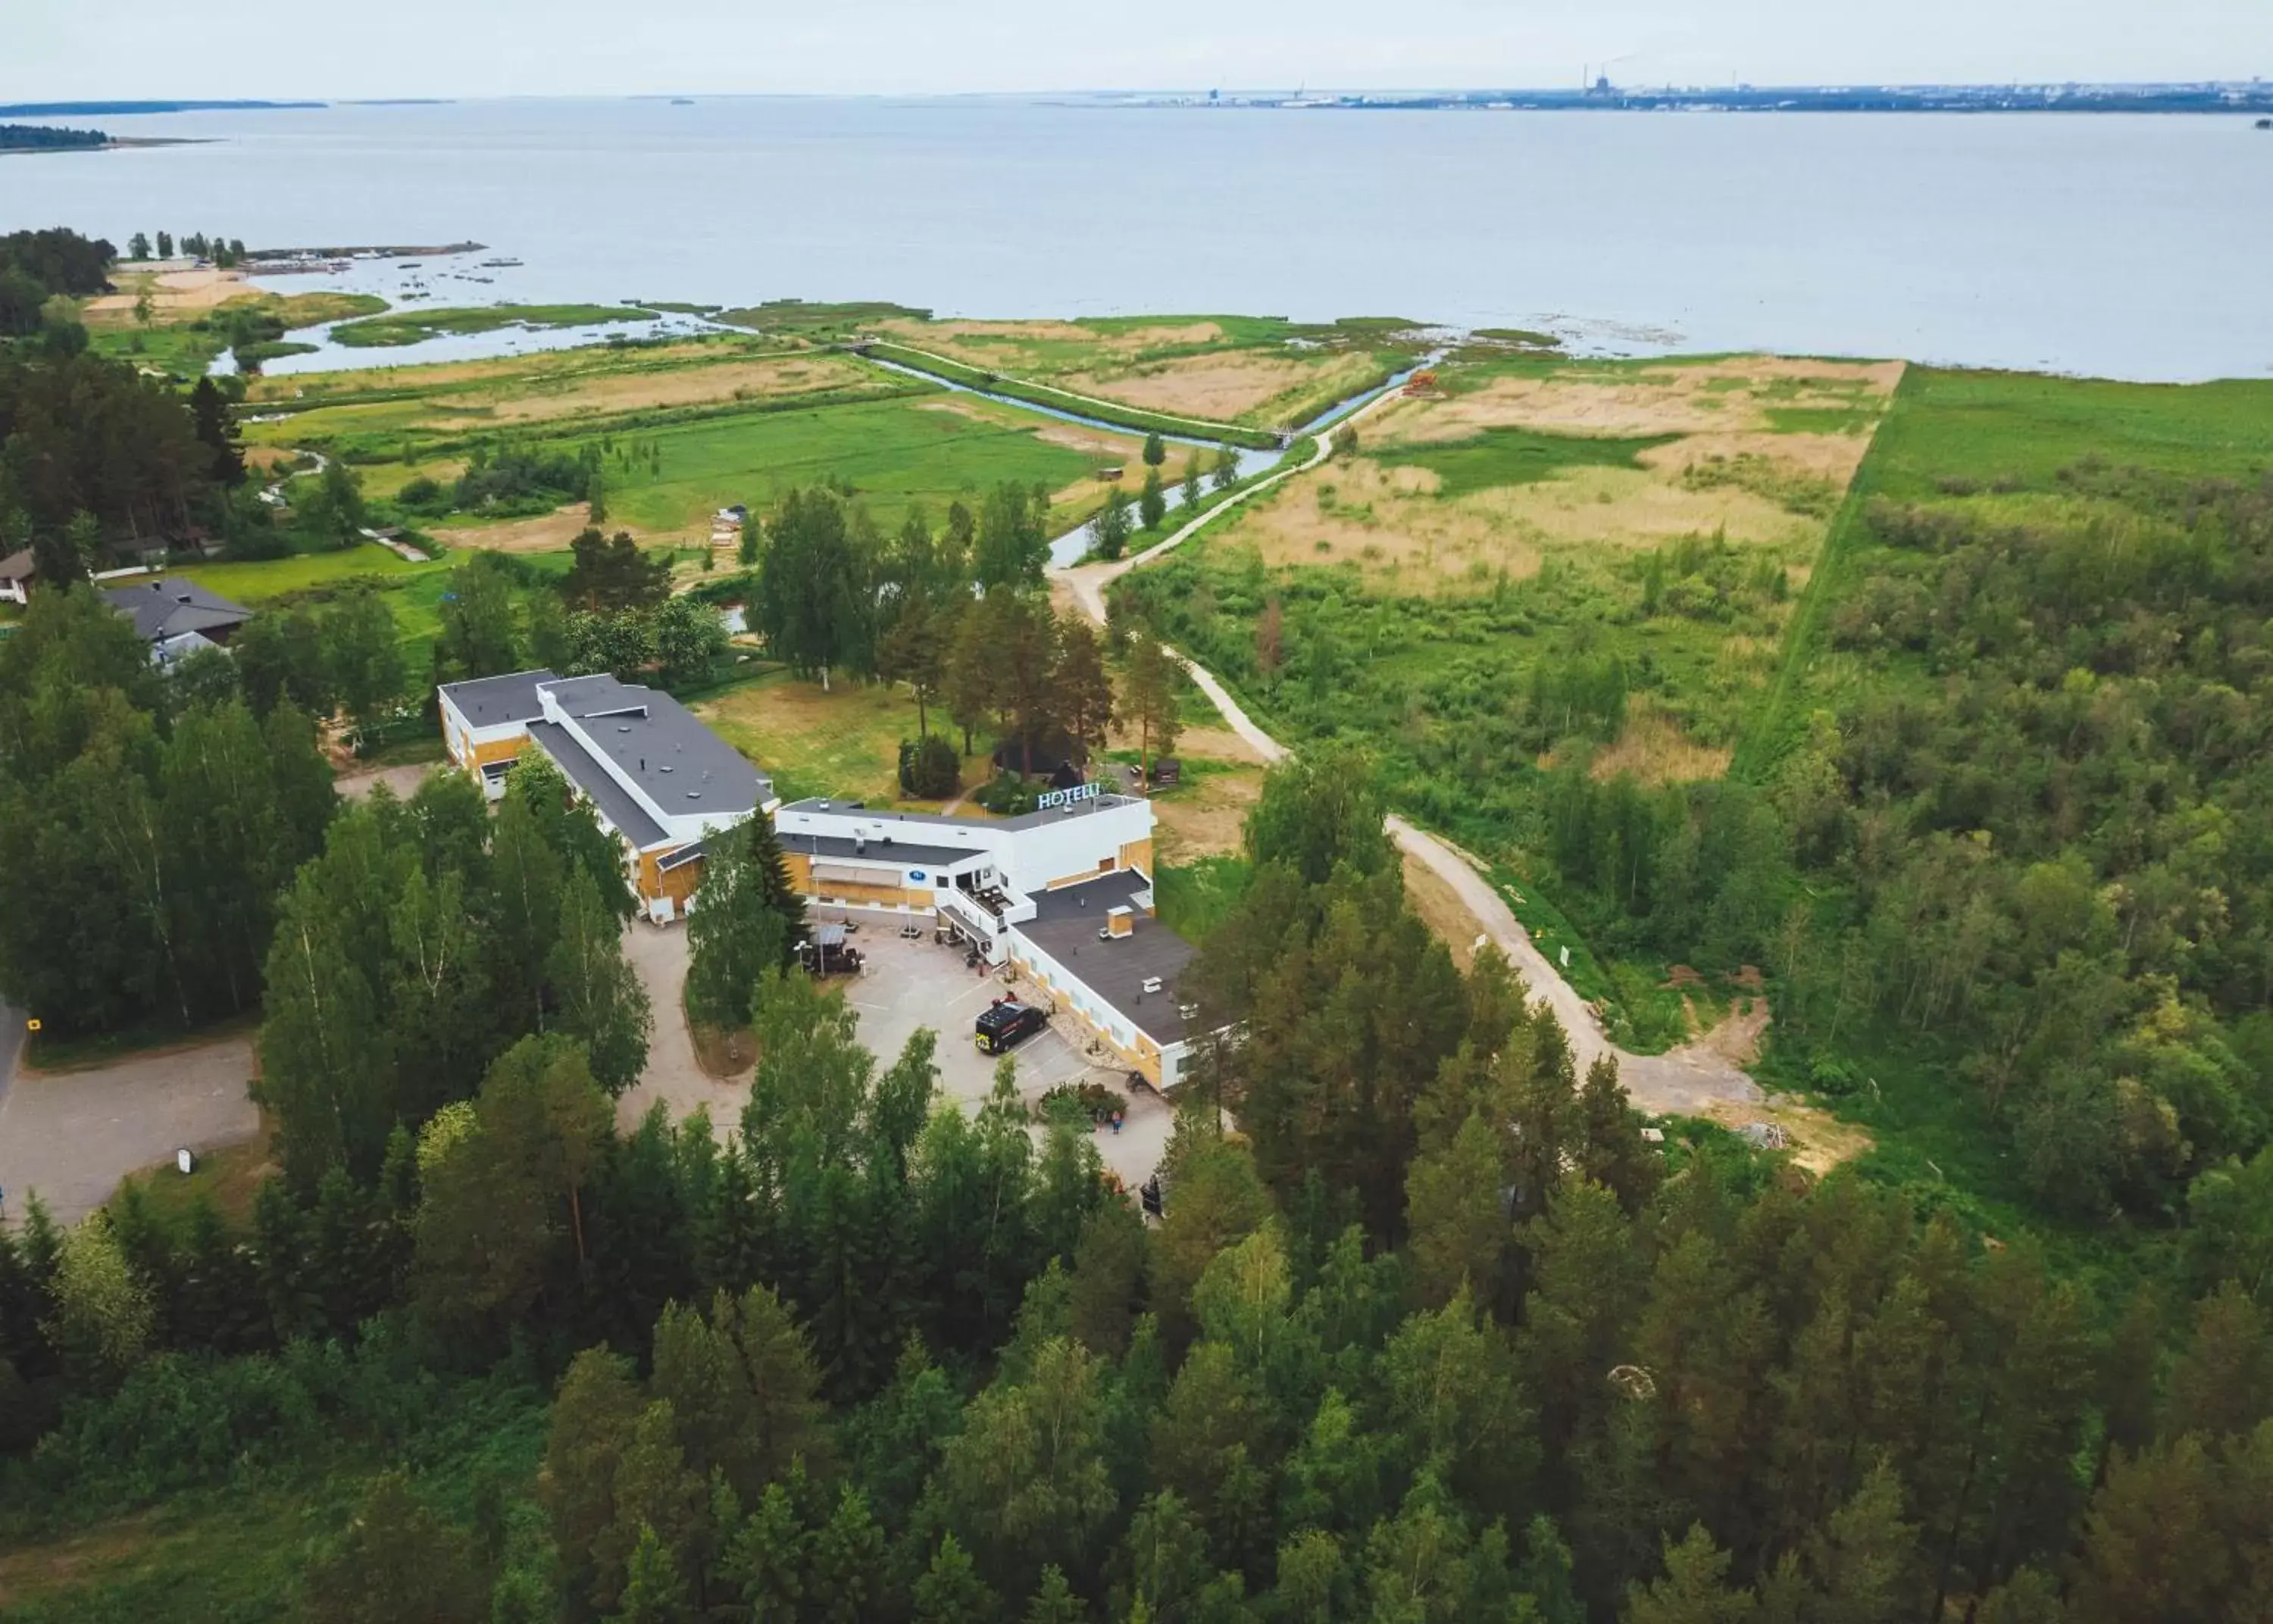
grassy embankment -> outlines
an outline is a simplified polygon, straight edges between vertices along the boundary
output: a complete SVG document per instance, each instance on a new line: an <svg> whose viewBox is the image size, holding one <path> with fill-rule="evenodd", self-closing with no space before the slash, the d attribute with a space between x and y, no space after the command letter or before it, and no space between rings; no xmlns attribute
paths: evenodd
<svg viewBox="0 0 2273 1624"><path fill-rule="evenodd" d="M1411 363L1426 346L1415 325L1400 318L1349 318L1330 324L1294 324L1282 318L1228 316L1155 316L1008 321L934 319L926 312L884 303L819 304L784 301L723 312L718 319L782 339L828 345L881 340L879 354L955 379L1058 408L1079 410L1137 429L1229 438L1260 449L1271 442L1255 431L1298 427Z"/></svg>
<svg viewBox="0 0 2273 1624"><path fill-rule="evenodd" d="M1054 409L1082 414L1122 425L1135 431L1212 438L1253 449L1269 449L1279 444L1276 434L1220 422L1148 411L1047 385L995 373L894 342L879 341L866 348L878 356L965 385Z"/></svg>
<svg viewBox="0 0 2273 1624"><path fill-rule="evenodd" d="M1294 324L1280 318L1216 315L1104 318L1067 321L1006 322L889 320L879 325L879 336L1039 390L1061 390L1167 420L1191 419L1267 430L1300 427L1337 402L1365 390L1411 362L1425 347L1414 323L1399 318L1353 318L1332 324Z"/></svg>
<svg viewBox="0 0 2273 1624"><path fill-rule="evenodd" d="M513 326L538 329L607 325L650 319L656 312L641 307L579 303L544 305L510 304L401 311L348 323L334 329L332 336L338 343L353 348L395 347L416 343L437 336L476 334Z"/></svg>

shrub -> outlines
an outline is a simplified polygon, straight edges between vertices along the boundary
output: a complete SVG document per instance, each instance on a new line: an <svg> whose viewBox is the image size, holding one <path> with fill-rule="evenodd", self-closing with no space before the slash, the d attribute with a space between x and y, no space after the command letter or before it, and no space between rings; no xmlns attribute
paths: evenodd
<svg viewBox="0 0 2273 1624"><path fill-rule="evenodd" d="M899 782L904 792L918 798L941 799L953 795L960 787L960 761L951 744L941 736L929 735L919 742L902 741L899 752Z"/></svg>
<svg viewBox="0 0 2273 1624"><path fill-rule="evenodd" d="M1085 1081L1058 1084L1045 1091L1037 1102L1033 1112L1039 1120L1048 1121L1064 1118L1086 1127L1100 1115L1126 1111L1128 1102L1125 1096L1099 1083Z"/></svg>
<svg viewBox="0 0 2273 1624"><path fill-rule="evenodd" d="M407 483L396 494L397 505L407 511L432 514L446 513L451 508L451 494L431 478L420 476Z"/></svg>
<svg viewBox="0 0 2273 1624"><path fill-rule="evenodd" d="M1036 810L1041 786L1028 782L1013 774L1002 774L973 793L972 799L984 809L999 816L1018 815Z"/></svg>

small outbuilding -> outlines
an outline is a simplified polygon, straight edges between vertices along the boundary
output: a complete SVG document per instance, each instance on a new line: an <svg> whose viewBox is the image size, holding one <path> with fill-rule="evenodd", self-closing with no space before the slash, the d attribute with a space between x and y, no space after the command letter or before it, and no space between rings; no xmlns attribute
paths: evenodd
<svg viewBox="0 0 2273 1624"><path fill-rule="evenodd" d="M22 605L27 603L29 586L37 574L36 565L31 550L26 547L0 559L0 600Z"/></svg>

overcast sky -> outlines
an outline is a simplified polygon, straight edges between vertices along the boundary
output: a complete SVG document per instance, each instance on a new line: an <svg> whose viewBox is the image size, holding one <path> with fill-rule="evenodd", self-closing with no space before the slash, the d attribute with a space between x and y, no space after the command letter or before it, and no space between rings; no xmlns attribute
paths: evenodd
<svg viewBox="0 0 2273 1624"><path fill-rule="evenodd" d="M1151 0L1111 7L1059 0L0 0L0 100L717 93L936 93L1143 88L1528 86L1577 82L1583 64L1609 62L1612 79L1627 83L1784 83L2218 79L2273 73L2273 0Z"/></svg>

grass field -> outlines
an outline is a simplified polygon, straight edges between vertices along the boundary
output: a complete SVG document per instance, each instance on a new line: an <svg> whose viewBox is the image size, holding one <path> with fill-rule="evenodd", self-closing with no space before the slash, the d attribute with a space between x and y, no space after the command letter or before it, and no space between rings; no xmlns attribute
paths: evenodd
<svg viewBox="0 0 2273 1624"><path fill-rule="evenodd" d="M446 334L475 334L513 326L547 328L599 325L646 319L655 313L639 307L568 303L547 305L502 304L491 306L422 309L349 322L334 329L332 336L342 345L359 348L397 347Z"/></svg>
<svg viewBox="0 0 2273 1624"><path fill-rule="evenodd" d="M1836 707L1865 681L1887 681L1887 674L1823 646L1821 625L1831 606L1868 573L1872 550L1861 517L1870 498L1952 505L1992 515L2023 519L2049 503L2067 508L2089 501L2059 475L2085 460L2189 477L2252 478L2273 469L2273 385L2244 381L2177 385L2067 379L2029 374L1911 369L1907 374L1848 498L1832 526L1820 567L1809 585L1782 649L1773 689L1749 721L1733 769L1743 776L1764 777L1815 708Z"/></svg>
<svg viewBox="0 0 2273 1624"><path fill-rule="evenodd" d="M1517 486L1548 479L1566 469L1592 467L1639 469L1641 454L1673 442L1679 436L1665 435L1630 438L1576 437L1544 434L1514 427L1493 427L1467 440L1407 442L1376 454L1374 460L1387 468L1422 468L1436 477L1430 494L1450 498L1497 487Z"/></svg>
<svg viewBox="0 0 2273 1624"><path fill-rule="evenodd" d="M315 588L334 587L353 581L391 590L417 578L448 573L455 565L448 561L414 565L374 543L346 549L255 562L207 564L188 566L171 572L199 582L217 594L251 607Z"/></svg>
<svg viewBox="0 0 2273 1624"><path fill-rule="evenodd" d="M1040 484L1054 495L1054 526L1071 529L1104 502L1099 469L1137 463L1139 440L951 392L844 355L783 348L778 339L723 337L648 348L591 348L505 360L328 375L254 385L244 430L248 445L268 454L302 446L319 450L359 467L371 495L388 496L413 478L454 481L475 450L510 439L566 452L630 438L641 452L607 461L609 523L646 540L707 543L710 513L732 503L761 507L799 483L847 483L887 530L919 503L938 520L954 500L977 501L994 483ZM471 545L542 551L564 547L581 519L527 514L511 519L467 513L443 522Z"/></svg>
<svg viewBox="0 0 2273 1624"><path fill-rule="evenodd" d="M192 565L175 572L251 609L319 601L349 586L368 586L378 591L396 619L408 670L415 685L430 668L432 645L439 633L441 602L457 569L472 555L459 552L426 564L411 564L374 543L343 550L297 555L274 560ZM538 570L564 574L572 561L565 553L533 556L527 561Z"/></svg>
<svg viewBox="0 0 2273 1624"><path fill-rule="evenodd" d="M152 272L124 272L116 278L120 292L87 303L82 311L94 349L188 378L202 372L227 348L219 312L250 311L276 318L287 330L301 330L326 323L376 315L388 309L386 300L373 295L323 291L287 296L253 291L247 285L232 283L191 296L170 297ZM306 351L306 346L270 343L251 348L255 362ZM154 321L146 327L134 318L133 299L146 288L153 293ZM208 291L222 296L215 301L204 296Z"/></svg>
<svg viewBox="0 0 2273 1624"><path fill-rule="evenodd" d="M595 346L475 362L437 363L253 380L248 393L247 444L257 445L312 445L358 463L417 463L453 455L499 431L536 434L598 433L702 413L719 414L757 407L920 393L923 385L844 357L783 348L758 339L712 337L668 345Z"/></svg>
<svg viewBox="0 0 2273 1624"><path fill-rule="evenodd" d="M916 707L905 692L880 685L836 684L832 692L776 670L693 705L696 715L774 778L776 791L786 800L821 795L866 799L874 805L900 804L896 778L899 743L918 733ZM977 788L990 771L985 752L992 741L979 738L979 753L964 761L964 787ZM945 717L934 711L934 730L944 728Z"/></svg>
<svg viewBox="0 0 2273 1624"><path fill-rule="evenodd" d="M1136 460L1138 446L967 397L929 396L714 416L643 431L641 438L660 453L660 471L647 464L611 471L610 521L648 535L703 529L712 511L736 502L761 510L793 488L827 481L845 481L888 534L918 504L938 523L950 503L960 498L972 505L996 483L1040 483L1061 496L1052 517L1053 528L1070 528L1102 503L1105 487L1092 478L1099 466Z"/></svg>

